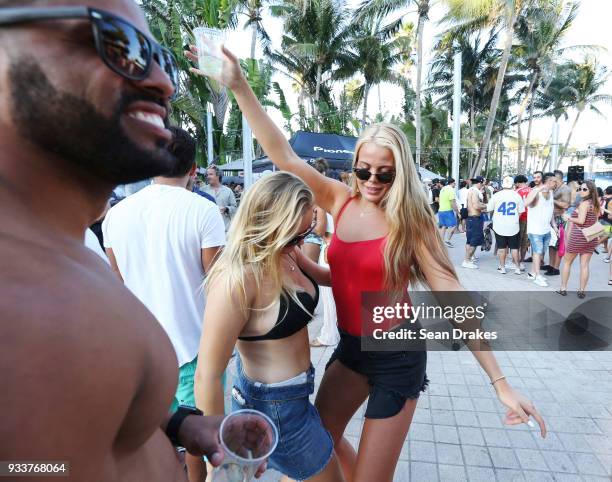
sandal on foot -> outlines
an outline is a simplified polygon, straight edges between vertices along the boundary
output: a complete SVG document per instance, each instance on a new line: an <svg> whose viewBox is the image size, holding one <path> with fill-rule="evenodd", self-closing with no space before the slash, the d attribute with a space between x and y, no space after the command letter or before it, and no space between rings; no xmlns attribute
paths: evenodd
<svg viewBox="0 0 612 482"><path fill-rule="evenodd" d="M584 299L586 295L585 291L583 291L579 290L577 293L578 298L583 299Z"/></svg>
<svg viewBox="0 0 612 482"><path fill-rule="evenodd" d="M612 279L611 278L608 282L608 285L612 286Z"/></svg>
<svg viewBox="0 0 612 482"><path fill-rule="evenodd" d="M567 291L564 289L560 289L555 291L556 293L562 295L560 296L565 296L567 295Z"/></svg>

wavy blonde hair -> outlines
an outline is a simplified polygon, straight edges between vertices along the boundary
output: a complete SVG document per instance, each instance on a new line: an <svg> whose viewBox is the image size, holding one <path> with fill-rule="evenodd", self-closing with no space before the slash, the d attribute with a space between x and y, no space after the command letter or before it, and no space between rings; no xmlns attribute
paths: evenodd
<svg viewBox="0 0 612 482"><path fill-rule="evenodd" d="M275 300L280 295L289 296L302 306L297 297L294 288L283 283L281 260L282 251L298 233L303 217L307 211L313 207L314 197L312 192L300 178L287 172L277 172L268 175L257 181L242 197L239 207L229 228L227 244L209 272L205 284L207 293L215 281L223 280L228 291L237 295L242 310L247 312L246 277L252 276L259 292L264 280L271 282Z"/></svg>
<svg viewBox="0 0 612 482"><path fill-rule="evenodd" d="M360 149L365 143L372 143L390 150L394 157L396 175L392 184L379 205L384 211L389 230L383 253L385 268L385 282L387 289L395 291L404 291L407 285L416 281L428 285L420 265L426 252L431 253L441 266L440 275L457 280L457 276L437 227L435 216L430 207L415 167L407 138L397 126L387 123L378 123L368 126L361 134L355 146L354 166L358 162ZM361 196L356 177L351 175L352 196Z"/></svg>

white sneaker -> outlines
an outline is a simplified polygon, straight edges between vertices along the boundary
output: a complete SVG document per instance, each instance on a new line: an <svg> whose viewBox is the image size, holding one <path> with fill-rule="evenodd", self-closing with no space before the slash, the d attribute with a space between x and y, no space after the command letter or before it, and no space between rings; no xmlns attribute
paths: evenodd
<svg viewBox="0 0 612 482"><path fill-rule="evenodd" d="M517 267L514 271L514 274L517 275L521 275L522 273L523 272L519 269Z"/></svg>
<svg viewBox="0 0 612 482"><path fill-rule="evenodd" d="M604 257L603 260L605 263L610 263L610 258L608 257Z"/></svg>
<svg viewBox="0 0 612 482"><path fill-rule="evenodd" d="M526 268L524 263L522 261L519 265L519 269L524 272L525 270L526 272Z"/></svg>
<svg viewBox="0 0 612 482"><path fill-rule="evenodd" d="M549 286L548 283L544 277L540 275L539 275L535 278L534 283L537 285L543 287L547 287Z"/></svg>
<svg viewBox="0 0 612 482"><path fill-rule="evenodd" d="M500 274L506 274L507 272L506 268L504 267L498 267L497 270Z"/></svg>
<svg viewBox="0 0 612 482"><path fill-rule="evenodd" d="M474 269L478 269L478 267L474 262L470 261L463 261L462 266L463 268Z"/></svg>

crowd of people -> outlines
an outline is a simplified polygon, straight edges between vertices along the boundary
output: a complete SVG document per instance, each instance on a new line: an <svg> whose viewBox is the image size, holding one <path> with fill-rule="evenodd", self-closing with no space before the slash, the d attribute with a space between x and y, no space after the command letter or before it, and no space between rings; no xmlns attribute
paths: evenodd
<svg viewBox="0 0 612 482"><path fill-rule="evenodd" d="M194 140L185 130L170 126L168 108L178 85L178 69L152 37L140 8L134 2L90 0L88 8L61 9L60 2L2 2L17 9L0 19L0 190L1 338L0 367L4 384L1 460L70 460L70 476L77 481L147 480L201 482L225 458L218 434L225 407L226 384L231 385L232 410L251 408L266 414L278 428L280 441L267 464L293 480L369 482L391 482L420 397L428 384L426 350L366 351L361 344L370 334L362 323L363 292L402 293L418 282L437 292L464 291L448 253L458 230L467 233L464 269L478 269L477 248L486 244L490 222L496 239L500 273L505 274L509 250L515 274L523 273L529 246L533 263L527 275L537 285L548 284L542 273L561 276L560 295L565 295L572 262L580 256L580 297L585 295L590 257L610 231L612 188L600 196L591 181L565 185L562 173L536 173L531 188L524 175L503 178L498 189L480 176L462 183L457 195L455 179L434 182L430 191L423 188L405 134L393 124L379 123L366 127L358 138L351 175L332 180L323 161L310 165L299 158L252 92L236 57L224 48L223 70L214 80L231 90L259 143L279 171L261 178L237 199L217 166L208 167L206 185L198 185ZM537 422L543 438L547 426L532 401L513 388L492 352L474 341L466 344L487 376L500 404L506 408L505 425ZM335 345L314 400L315 376L309 345ZM357 451L343 435L350 420L365 403L365 420ZM108 202L115 185L153 180L124 200ZM311 342L307 327L321 298L325 321L322 331ZM119 37L130 44L110 56L103 46ZM47 181L32 197L31 172L42 175ZM103 240L104 251L87 249L96 230ZM121 31L108 39L100 21ZM386 330L395 329L404 320L390 319ZM233 357L237 373L230 378L227 370ZM192 62L198 57L195 49L185 54Z"/></svg>
<svg viewBox="0 0 612 482"><path fill-rule="evenodd" d="M579 298L585 298L589 274L589 265L593 254L602 252L604 262L609 263L612 249L612 186L608 186L604 191L589 180L573 180L565 183L563 171L546 172L536 171L530 183L525 175L505 176L498 187L480 176L461 182L461 188L456 193L454 179L434 179L430 186L425 186L426 192L430 192L431 208L437 214L440 233L447 247L454 247L451 240L456 231L466 233L466 249L462 267L468 269L478 269L476 249L487 250L484 236L490 227L495 237L495 250L499 259L497 271L501 274L506 274L510 268L517 276L526 271L526 262L532 263L526 277L538 286L547 287L551 278L560 275L560 285L557 293L565 297L572 265L577 257L580 263L580 279L577 294ZM608 284L612 286L612 265L608 278ZM529 249L532 255L526 258ZM549 261L545 264L547 254Z"/></svg>

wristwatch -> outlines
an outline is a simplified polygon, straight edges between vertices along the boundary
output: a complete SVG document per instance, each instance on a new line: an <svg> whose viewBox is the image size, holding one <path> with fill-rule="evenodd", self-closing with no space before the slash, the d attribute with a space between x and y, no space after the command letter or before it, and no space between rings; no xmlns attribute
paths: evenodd
<svg viewBox="0 0 612 482"><path fill-rule="evenodd" d="M175 446L182 446L178 440L179 431L183 421L187 416L192 415L203 416L203 412L197 408L184 405L179 405L177 411L173 414L168 422L165 432L171 442Z"/></svg>

